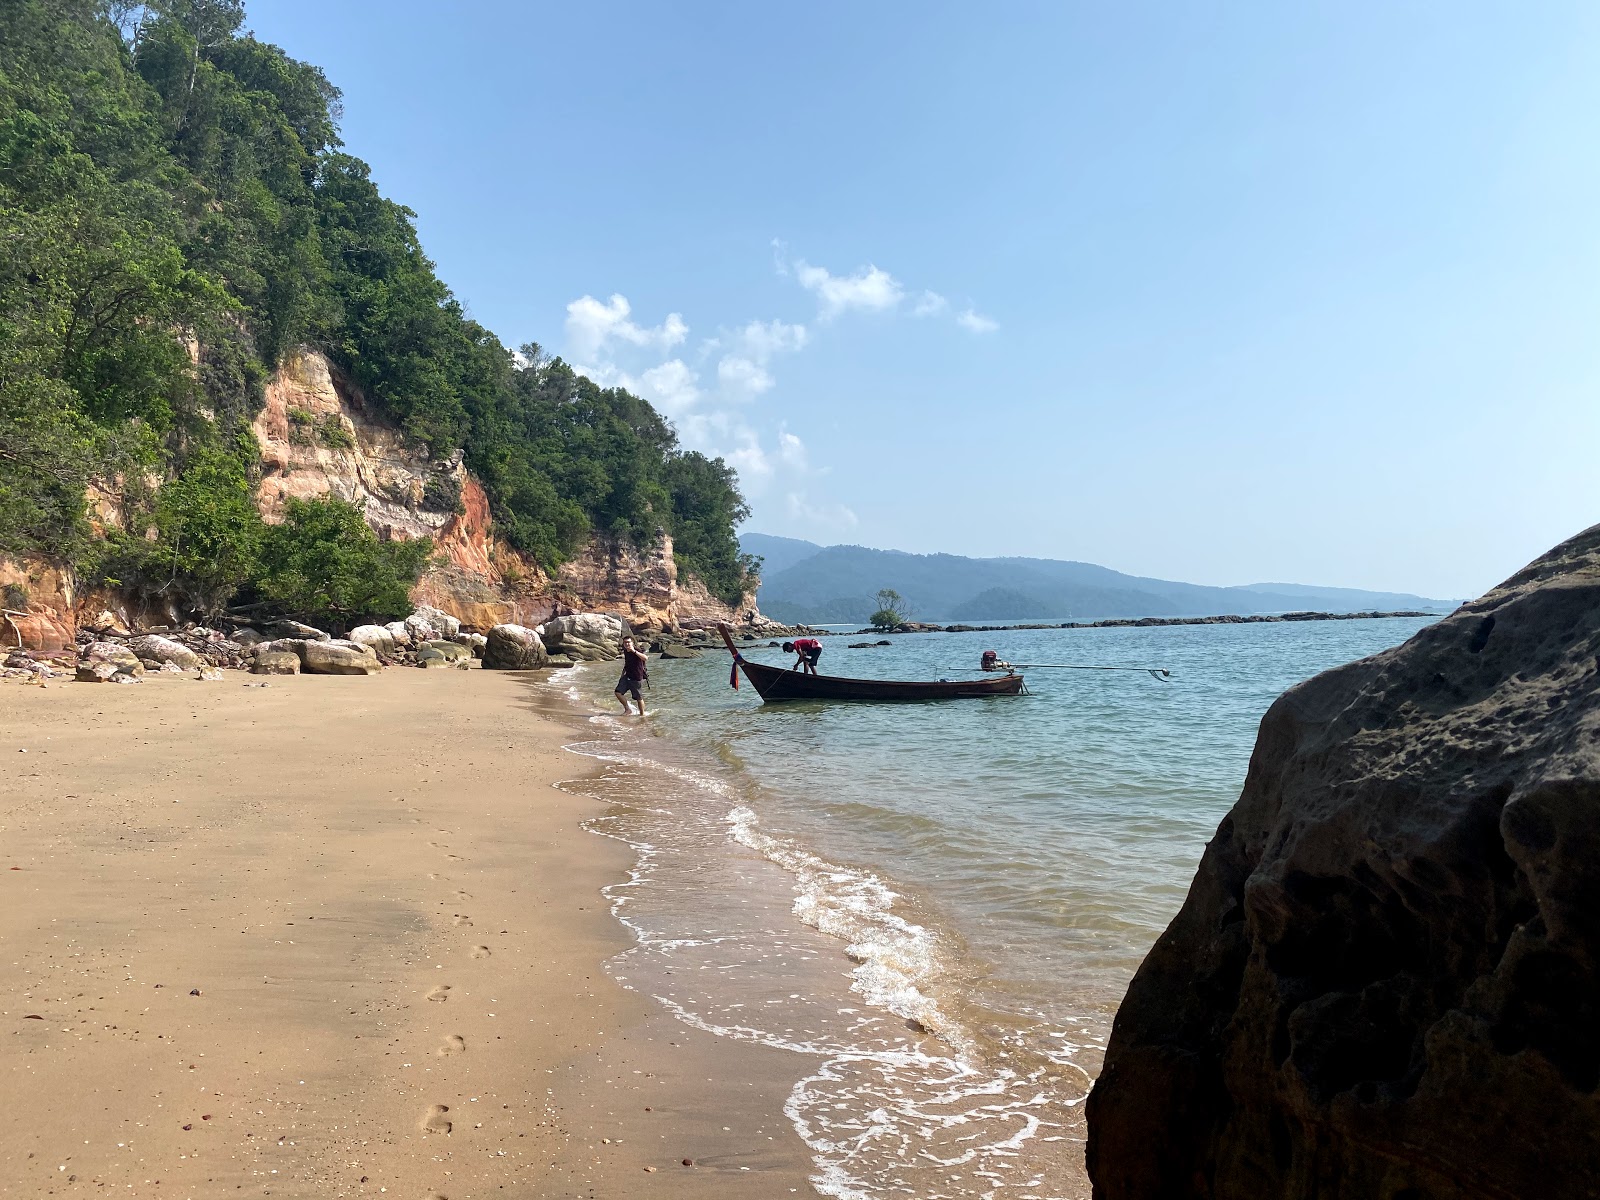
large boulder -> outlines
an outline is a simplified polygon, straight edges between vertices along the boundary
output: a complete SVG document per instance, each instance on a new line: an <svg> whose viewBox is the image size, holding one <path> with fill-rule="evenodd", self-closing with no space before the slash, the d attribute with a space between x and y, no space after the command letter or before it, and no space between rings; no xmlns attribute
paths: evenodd
<svg viewBox="0 0 1600 1200"><path fill-rule="evenodd" d="M183 669L198 669L203 665L201 657L188 647L177 641L154 634L147 634L131 638L127 643L127 647L142 663L158 665L171 664Z"/></svg>
<svg viewBox="0 0 1600 1200"><path fill-rule="evenodd" d="M619 618L605 614L586 613L552 618L543 625L545 648L552 654L563 654L573 659L587 661L614 659L621 656L621 640L627 631Z"/></svg>
<svg viewBox="0 0 1600 1200"><path fill-rule="evenodd" d="M411 646L414 640L410 630L404 621L394 621L387 623L384 627L390 634L397 646L402 648Z"/></svg>
<svg viewBox="0 0 1600 1200"><path fill-rule="evenodd" d="M258 649L250 660L250 672L257 674L282 675L292 675L299 674L301 669L300 655L291 650L265 649Z"/></svg>
<svg viewBox="0 0 1600 1200"><path fill-rule="evenodd" d="M265 634L271 639L288 639L321 641L330 639L330 635L324 631L308 625L290 620L281 620L268 627Z"/></svg>
<svg viewBox="0 0 1600 1200"><path fill-rule="evenodd" d="M1088 1101L1087 1165L1100 1200L1404 1197L1431 1200L1593 1196L1600 1192L1600 698L1600 526L1593 527L1396 649L1324 674L1286 692L1264 716L1242 795L1208 846L1184 906L1142 964L1117 1014L1102 1073Z"/></svg>
<svg viewBox="0 0 1600 1200"><path fill-rule="evenodd" d="M91 643L78 651L78 662L80 666L102 664L109 664L114 672L136 677L142 676L145 672L144 666L132 651L120 643L101 641Z"/></svg>
<svg viewBox="0 0 1600 1200"><path fill-rule="evenodd" d="M305 641L300 651L301 669L306 674L347 675L371 675L381 671L382 665L377 656L370 648L352 641L331 639L327 641Z"/></svg>
<svg viewBox="0 0 1600 1200"><path fill-rule="evenodd" d="M548 655L541 637L541 631L513 624L502 624L492 627L487 635L483 653L484 668L504 670L523 670L540 668L548 665Z"/></svg>
<svg viewBox="0 0 1600 1200"><path fill-rule="evenodd" d="M405 619L404 624L414 640L418 643L450 638L460 631L460 621L437 608L429 606L422 606Z"/></svg>
<svg viewBox="0 0 1600 1200"><path fill-rule="evenodd" d="M377 654L388 657L393 657L397 651L396 639L388 627L381 625L367 624L351 629L348 640L371 649Z"/></svg>

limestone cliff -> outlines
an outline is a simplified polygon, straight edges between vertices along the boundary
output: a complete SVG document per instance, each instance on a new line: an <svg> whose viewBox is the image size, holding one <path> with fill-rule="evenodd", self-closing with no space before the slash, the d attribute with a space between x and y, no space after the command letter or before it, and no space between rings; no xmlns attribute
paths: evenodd
<svg viewBox="0 0 1600 1200"><path fill-rule="evenodd" d="M1504 584L1393 650L1322 675L1288 691L1264 716L1243 793L1207 848L1183 908L1141 966L1118 1012L1102 1074L1088 1101L1088 1170L1102 1200L1382 1198L1386 1200L1499 1200L1600 1195L1600 580L1600 525L1559 546Z"/></svg>
<svg viewBox="0 0 1600 1200"><path fill-rule="evenodd" d="M495 535L486 492L462 465L460 454L432 462L407 447L393 425L372 411L360 393L321 353L306 351L288 357L266 390L266 402L254 425L265 468L258 498L265 520L279 520L286 499L333 495L362 505L369 522L382 538L433 537L448 561L420 580L413 599L446 611L468 625L485 628L501 622L536 623L551 615L585 611L608 611L629 620L638 631L656 631L723 620L746 625L763 624L752 599L735 608L713 598L697 580L679 580L670 537L663 532L654 550L642 551L597 538L552 578Z"/></svg>

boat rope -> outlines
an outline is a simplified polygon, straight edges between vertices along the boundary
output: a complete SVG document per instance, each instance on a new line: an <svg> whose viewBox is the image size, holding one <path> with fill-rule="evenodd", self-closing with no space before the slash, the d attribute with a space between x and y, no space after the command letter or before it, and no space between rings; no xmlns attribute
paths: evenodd
<svg viewBox="0 0 1600 1200"><path fill-rule="evenodd" d="M1158 668L1102 665L1035 663L1016 663L1012 665L1019 669L1063 669L1143 672L1163 682L1170 682L1174 677L1170 670Z"/></svg>

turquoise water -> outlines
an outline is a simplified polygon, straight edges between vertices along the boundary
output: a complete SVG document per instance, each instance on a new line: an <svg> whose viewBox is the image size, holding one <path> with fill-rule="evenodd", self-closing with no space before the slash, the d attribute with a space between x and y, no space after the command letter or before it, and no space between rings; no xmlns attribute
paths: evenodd
<svg viewBox="0 0 1600 1200"><path fill-rule="evenodd" d="M640 942L613 971L702 1028L789 1048L798 1058L789 1115L818 1161L817 1189L835 1196L1083 1196L1081 1110L1117 1003L1141 957L1181 904L1202 849L1241 788L1260 716L1280 692L1319 671L1399 644L1428 619L1379 619L1335 622L904 635L885 647L849 650L845 638L827 638L820 670L831 675L916 679L970 673L986 647L1012 661L1149 666L1171 670L1171 683L1135 673L1029 670L1027 696L908 705L762 704L749 685L731 691L727 655L652 664L651 717L641 723L602 716L613 677L605 665L566 681L575 699L594 708L595 740L579 748L612 764L587 790L615 804L594 828L635 845L640 867L611 899ZM777 649L747 649L756 661L792 662Z"/></svg>

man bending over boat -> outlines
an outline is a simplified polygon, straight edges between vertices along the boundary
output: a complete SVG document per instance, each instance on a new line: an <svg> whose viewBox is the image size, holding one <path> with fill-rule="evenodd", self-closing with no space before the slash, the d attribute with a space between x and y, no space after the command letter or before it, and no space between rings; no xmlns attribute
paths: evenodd
<svg viewBox="0 0 1600 1200"><path fill-rule="evenodd" d="M636 650L632 637L625 637L622 642L624 658L623 671L615 690L616 697L626 713L633 713L626 696L631 693L633 700L637 702L639 716L645 716L645 707L642 695L642 688L648 678L647 656Z"/></svg>
<svg viewBox="0 0 1600 1200"><path fill-rule="evenodd" d="M784 642L781 647L784 652L793 652L797 654L797 660L792 669L801 670L813 675L818 673L816 669L822 650L821 642L814 638L801 638L790 642Z"/></svg>

